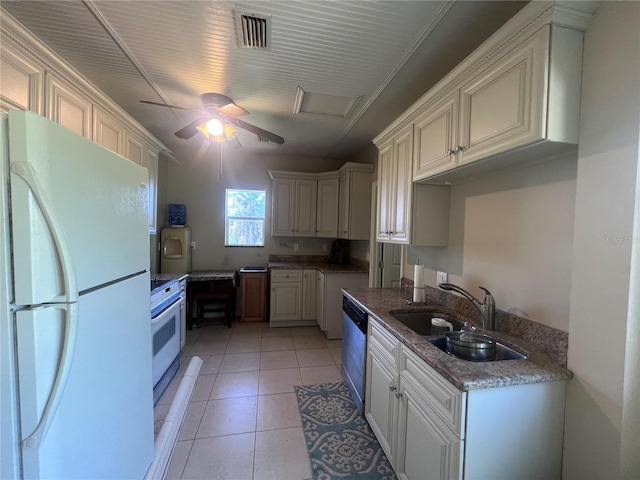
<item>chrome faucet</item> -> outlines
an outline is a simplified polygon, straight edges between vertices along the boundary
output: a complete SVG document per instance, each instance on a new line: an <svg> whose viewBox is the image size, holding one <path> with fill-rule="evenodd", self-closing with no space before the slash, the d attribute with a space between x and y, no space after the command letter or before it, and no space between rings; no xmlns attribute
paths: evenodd
<svg viewBox="0 0 640 480"><path fill-rule="evenodd" d="M460 287L447 283L438 284L442 289L454 291L459 293L469 300L477 309L481 313L483 329L491 330L495 330L495 302L493 296L487 289L480 287L485 293L484 301L482 304L468 292Z"/></svg>

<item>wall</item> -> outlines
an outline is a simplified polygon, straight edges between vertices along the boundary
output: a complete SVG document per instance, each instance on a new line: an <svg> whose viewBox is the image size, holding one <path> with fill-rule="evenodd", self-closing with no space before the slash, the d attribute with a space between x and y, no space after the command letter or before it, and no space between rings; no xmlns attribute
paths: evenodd
<svg viewBox="0 0 640 480"><path fill-rule="evenodd" d="M346 161L342 160L322 160L317 158L289 157L278 155L247 155L241 150L224 152L220 171L215 145L195 156L181 155L179 149L172 149L181 163L166 162L166 192L165 203L158 208L163 214L160 224L166 223L166 203L178 203L187 205L187 223L191 228L196 248L193 252L193 269L237 269L246 265L267 266L269 254L327 255L329 251L323 251L323 244L329 248L333 239L270 237L271 213L271 180L267 170L282 170L306 172L319 172L336 170ZM225 191L229 188L267 190L267 209L265 247L224 247L224 209ZM299 251L294 252L293 247L294 242L299 244Z"/></svg>
<svg viewBox="0 0 640 480"><path fill-rule="evenodd" d="M575 378L569 383L565 435L564 479L640 478L640 436L638 400L638 334L638 301L640 297L637 284L638 260L638 211L638 145L640 126L640 2L602 2L586 34L585 43L579 155L578 162L568 361Z"/></svg>
<svg viewBox="0 0 640 480"><path fill-rule="evenodd" d="M413 266L418 259L425 267L425 277L427 285L436 286L436 270L449 273L449 282L462 286L481 300L484 294L477 286L487 287L496 299L497 308L564 331L569 331L569 304L576 168L576 155L526 167L500 171L451 186L450 229L449 245L445 247L408 247L404 272L409 279L413 276Z"/></svg>

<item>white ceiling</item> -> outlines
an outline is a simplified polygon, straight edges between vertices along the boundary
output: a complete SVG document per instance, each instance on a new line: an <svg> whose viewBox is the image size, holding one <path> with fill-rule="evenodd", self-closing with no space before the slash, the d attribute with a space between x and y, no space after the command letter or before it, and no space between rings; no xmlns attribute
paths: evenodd
<svg viewBox="0 0 640 480"><path fill-rule="evenodd" d="M514 14L526 2L438 1L343 1L313 0L231 2L223 1L152 1L148 0L24 1L2 0L3 7L170 148L179 144L199 149L206 140L199 136L183 141L172 134L197 117L195 113L142 104L138 100L161 102L201 110L200 94L207 92L224 93L251 113L241 119L286 138L283 145L259 142L255 135L245 132L239 137L245 151L344 159L365 147L372 138ZM268 51L238 47L234 11L271 16L271 47ZM333 100L358 101L347 117L293 112L298 87L311 95L317 106L331 105Z"/></svg>

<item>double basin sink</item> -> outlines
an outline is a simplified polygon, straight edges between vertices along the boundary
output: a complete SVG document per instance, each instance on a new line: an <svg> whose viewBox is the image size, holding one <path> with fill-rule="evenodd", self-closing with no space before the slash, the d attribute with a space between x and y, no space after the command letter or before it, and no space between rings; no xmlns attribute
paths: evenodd
<svg viewBox="0 0 640 480"><path fill-rule="evenodd" d="M440 312L413 312L411 313L391 313L392 316L401 323L423 337L432 344L444 352L448 354L446 336L432 331L431 319L435 318L440 318L452 324L454 331L460 331L464 326L464 322L448 314ZM526 355L516 351L497 341L495 344L496 355L493 361L508 360L527 359Z"/></svg>

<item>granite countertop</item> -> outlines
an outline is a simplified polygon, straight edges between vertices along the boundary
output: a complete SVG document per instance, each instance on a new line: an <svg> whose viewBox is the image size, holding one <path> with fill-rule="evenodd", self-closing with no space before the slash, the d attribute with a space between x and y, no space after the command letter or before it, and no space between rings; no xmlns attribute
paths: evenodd
<svg viewBox="0 0 640 480"><path fill-rule="evenodd" d="M489 362L472 362L455 358L440 350L425 339L395 319L390 313L421 311L436 311L455 315L460 312L452 311L436 303L416 304L408 301L408 293L402 288L363 288L361 289L342 289L348 296L363 306L366 311L378 319L383 326L429 365L437 371L457 388L463 391L570 379L572 375L570 371L559 365L556 359L544 354L542 350L532 343L512 335L497 331L487 332L502 343L527 355L527 360L509 360Z"/></svg>
<svg viewBox="0 0 640 480"><path fill-rule="evenodd" d="M325 262L307 261L269 261L269 269L314 269L324 273L368 273L368 269L352 264L337 264Z"/></svg>

